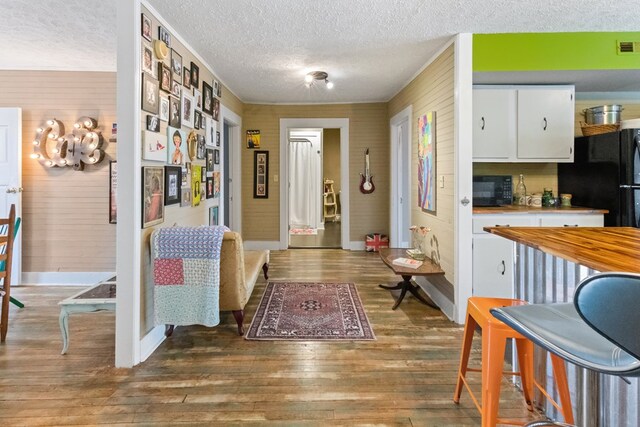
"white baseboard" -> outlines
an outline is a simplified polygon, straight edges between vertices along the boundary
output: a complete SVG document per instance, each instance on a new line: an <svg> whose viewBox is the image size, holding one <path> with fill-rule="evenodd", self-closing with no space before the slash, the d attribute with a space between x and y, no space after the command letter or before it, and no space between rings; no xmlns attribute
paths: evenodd
<svg viewBox="0 0 640 427"><path fill-rule="evenodd" d="M116 275L116 272L23 272L21 277L23 285L53 285L76 286L83 286L92 285L108 279Z"/></svg>
<svg viewBox="0 0 640 427"><path fill-rule="evenodd" d="M350 250L360 251L364 251L365 249L365 242L363 241L351 241L350 244Z"/></svg>
<svg viewBox="0 0 640 427"><path fill-rule="evenodd" d="M249 250L280 250L280 241L243 241L243 248Z"/></svg>
<svg viewBox="0 0 640 427"><path fill-rule="evenodd" d="M454 303L451 301L434 286L424 277L414 277L414 280L430 298L441 310L450 320L454 320Z"/></svg>
<svg viewBox="0 0 640 427"><path fill-rule="evenodd" d="M140 342L140 354L141 358L140 363L144 362L162 343L166 339L165 334L165 325L158 325L146 335L142 339Z"/></svg>

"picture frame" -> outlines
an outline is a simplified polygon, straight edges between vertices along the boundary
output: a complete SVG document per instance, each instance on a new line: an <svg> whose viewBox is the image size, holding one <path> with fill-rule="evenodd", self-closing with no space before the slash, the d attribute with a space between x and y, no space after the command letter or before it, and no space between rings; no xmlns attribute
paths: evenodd
<svg viewBox="0 0 640 427"><path fill-rule="evenodd" d="M212 87L205 81L203 81L202 93L203 101L202 109L204 113L211 115L213 114L213 96Z"/></svg>
<svg viewBox="0 0 640 427"><path fill-rule="evenodd" d="M219 147L221 143L220 132L218 131L216 131L216 146L218 146Z"/></svg>
<svg viewBox="0 0 640 427"><path fill-rule="evenodd" d="M159 25L158 32L158 39L162 41L166 44L168 48L171 48L171 35L164 27L160 26Z"/></svg>
<svg viewBox="0 0 640 427"><path fill-rule="evenodd" d="M190 88L191 86L191 74L190 70L186 67L183 66L183 86L187 87L185 88Z"/></svg>
<svg viewBox="0 0 640 427"><path fill-rule="evenodd" d="M181 86L180 82L174 81L172 81L171 84L171 94L177 97L180 97L182 92Z"/></svg>
<svg viewBox="0 0 640 427"><path fill-rule="evenodd" d="M147 73L153 76L154 74L154 70L153 66L154 62L153 57L153 51L151 47L146 44L143 44L142 49L142 64L141 62L143 72Z"/></svg>
<svg viewBox="0 0 640 427"><path fill-rule="evenodd" d="M141 105L143 110L150 113L157 115L159 111L159 92L158 81L146 73L142 73L142 84Z"/></svg>
<svg viewBox="0 0 640 427"><path fill-rule="evenodd" d="M212 116L215 121L219 121L220 103L219 99L215 98L213 98L213 109Z"/></svg>
<svg viewBox="0 0 640 427"><path fill-rule="evenodd" d="M198 130L201 128L202 118L202 112L199 110L195 110L194 113L194 129Z"/></svg>
<svg viewBox="0 0 640 427"><path fill-rule="evenodd" d="M164 134L148 131L143 131L143 139L142 143L143 149L142 157L144 160L157 161L167 163L167 139Z"/></svg>
<svg viewBox="0 0 640 427"><path fill-rule="evenodd" d="M214 185L213 177L207 177L206 180L206 199L210 199L214 197Z"/></svg>
<svg viewBox="0 0 640 427"><path fill-rule="evenodd" d="M183 165L182 178L182 186L185 187L190 187L191 183L191 162L187 162Z"/></svg>
<svg viewBox="0 0 640 427"><path fill-rule="evenodd" d="M181 178L182 170L182 166L165 166L165 185L164 202L165 206L176 204L180 203L182 195L181 190L182 176Z"/></svg>
<svg viewBox="0 0 640 427"><path fill-rule="evenodd" d="M160 166L144 166L142 170L142 229L164 222L164 167Z"/></svg>
<svg viewBox="0 0 640 427"><path fill-rule="evenodd" d="M196 157L199 159L205 159L205 139L203 135L197 134L197 152Z"/></svg>
<svg viewBox="0 0 640 427"><path fill-rule="evenodd" d="M149 41L152 41L152 37L151 32L152 24L150 19L143 13L141 15L141 34L143 38Z"/></svg>
<svg viewBox="0 0 640 427"><path fill-rule="evenodd" d="M160 83L160 89L165 92L170 93L172 89L171 84L172 83L171 76L171 69L163 62L158 62L158 79Z"/></svg>
<svg viewBox="0 0 640 427"><path fill-rule="evenodd" d="M214 96L218 96L219 84L218 80L214 79L213 79L212 83L213 91Z"/></svg>
<svg viewBox="0 0 640 427"><path fill-rule="evenodd" d="M436 170L437 161L436 142L436 111L430 111L419 116L418 123L418 205L423 211L432 214L436 214L437 185L436 184L437 179Z"/></svg>
<svg viewBox="0 0 640 427"><path fill-rule="evenodd" d="M201 194L201 166L197 165L192 165L192 180L191 191L192 195L191 199L193 207L199 206L200 202Z"/></svg>
<svg viewBox="0 0 640 427"><path fill-rule="evenodd" d="M268 198L268 173L269 161L268 163L269 151L259 150L254 152L254 171L253 194L253 198ZM263 166L260 168L261 174L259 171L259 166Z"/></svg>
<svg viewBox="0 0 640 427"><path fill-rule="evenodd" d="M199 78L199 69L198 65L191 61L190 65L191 75L191 84L194 88L198 88L199 86L200 79Z"/></svg>
<svg viewBox="0 0 640 427"><path fill-rule="evenodd" d="M155 132L159 132L160 130L160 120L158 116L152 115L147 115L146 118L146 128L148 131Z"/></svg>
<svg viewBox="0 0 640 427"><path fill-rule="evenodd" d="M182 94L181 105L181 110L182 114L181 119L182 126L185 126L190 128L194 128L194 100L192 96L185 91L184 90Z"/></svg>
<svg viewBox="0 0 640 427"><path fill-rule="evenodd" d="M109 164L109 224L117 224L117 160L111 160Z"/></svg>
<svg viewBox="0 0 640 427"><path fill-rule="evenodd" d="M170 114L170 110L169 99L166 97L162 97L161 95L160 100L160 106L159 117L161 121L168 122L169 120Z"/></svg>
<svg viewBox="0 0 640 427"><path fill-rule="evenodd" d="M218 220L219 222L219 208L218 206L214 206L209 208L209 225L211 226L215 226L219 225Z"/></svg>
<svg viewBox="0 0 640 427"><path fill-rule="evenodd" d="M213 172L212 176L213 178L213 198L217 198L220 196L220 192L221 176L220 172Z"/></svg>
<svg viewBox="0 0 640 427"><path fill-rule="evenodd" d="M205 128L205 137L207 146L215 146L215 136L217 127L217 123L211 118L203 115L203 119L205 123L204 130Z"/></svg>
<svg viewBox="0 0 640 427"><path fill-rule="evenodd" d="M202 95L201 91L197 88L193 88L193 96L196 104L196 108L201 110L202 108Z"/></svg>
<svg viewBox="0 0 640 427"><path fill-rule="evenodd" d="M214 164L220 164L220 150L216 149L212 151L214 151Z"/></svg>
<svg viewBox="0 0 640 427"><path fill-rule="evenodd" d="M206 125L206 120L205 122L206 115L205 117L202 113L201 116L201 123L200 125L201 129L205 129Z"/></svg>
<svg viewBox="0 0 640 427"><path fill-rule="evenodd" d="M220 82L218 82L218 89L216 95L219 98L221 98L222 94L222 83Z"/></svg>
<svg viewBox="0 0 640 427"><path fill-rule="evenodd" d="M214 168L214 158L213 149L206 149L206 166L207 172L213 172Z"/></svg>
<svg viewBox="0 0 640 427"><path fill-rule="evenodd" d="M170 103L168 125L175 128L181 128L181 104L180 99L175 97L169 96L169 105Z"/></svg>
<svg viewBox="0 0 640 427"><path fill-rule="evenodd" d="M207 174L206 167L204 167L200 166L201 176L201 182L204 183L206 182L207 178Z"/></svg>
<svg viewBox="0 0 640 427"><path fill-rule="evenodd" d="M180 165L184 164L190 160L187 148L187 141L185 132L178 128L169 127L167 129L167 154L166 163L173 165Z"/></svg>
<svg viewBox="0 0 640 427"><path fill-rule="evenodd" d="M181 188L181 201L180 206L183 207L191 206L192 202L192 195L191 188L189 187L185 187Z"/></svg>
<svg viewBox="0 0 640 427"><path fill-rule="evenodd" d="M246 148L251 149L259 149L260 147L261 137L260 130L247 130L246 133Z"/></svg>
<svg viewBox="0 0 640 427"><path fill-rule="evenodd" d="M171 54L171 67L174 81L182 83L182 56L174 49L172 49Z"/></svg>

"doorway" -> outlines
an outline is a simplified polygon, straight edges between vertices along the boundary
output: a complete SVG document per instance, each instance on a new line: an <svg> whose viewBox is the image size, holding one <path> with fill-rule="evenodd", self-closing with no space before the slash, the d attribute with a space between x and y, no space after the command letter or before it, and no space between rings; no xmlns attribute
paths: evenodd
<svg viewBox="0 0 640 427"><path fill-rule="evenodd" d="M289 248L341 248L340 203L340 129L289 129Z"/></svg>
<svg viewBox="0 0 640 427"><path fill-rule="evenodd" d="M390 247L407 248L411 246L410 235L410 222L411 190L410 186L411 166L411 128L412 106L409 106L390 119L390 142L391 179Z"/></svg>
<svg viewBox="0 0 640 427"><path fill-rule="evenodd" d="M220 213L225 225L234 231L242 232L241 215L241 152L242 142L241 133L242 121L241 117L221 104L220 115L220 125L218 131L220 134L222 147L221 154L223 160L222 183L222 197L220 205Z"/></svg>
<svg viewBox="0 0 640 427"><path fill-rule="evenodd" d="M288 249L290 244L289 213L290 158L289 139L291 129L339 129L339 161L340 167L339 174L341 183L347 183L349 171L349 119L344 118L322 119L315 118L295 119L282 118L280 122L280 195L280 249ZM340 223L339 232L340 238L338 246L343 249L351 249L349 237L349 185L342 185L339 194ZM319 180L320 188L318 198L321 202L320 206L324 209L324 184L321 172ZM324 210L318 212L319 217L324 218ZM325 230L328 223L324 223Z"/></svg>

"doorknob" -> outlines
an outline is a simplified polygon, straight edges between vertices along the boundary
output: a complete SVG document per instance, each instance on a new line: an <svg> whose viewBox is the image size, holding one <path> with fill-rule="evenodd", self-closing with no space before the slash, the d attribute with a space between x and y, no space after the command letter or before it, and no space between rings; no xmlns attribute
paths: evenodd
<svg viewBox="0 0 640 427"><path fill-rule="evenodd" d="M468 198L465 196L460 202L463 206L467 206L470 202Z"/></svg>
<svg viewBox="0 0 640 427"><path fill-rule="evenodd" d="M23 191L23 188L21 187L11 187L6 190L6 193L11 193L13 194L18 193Z"/></svg>

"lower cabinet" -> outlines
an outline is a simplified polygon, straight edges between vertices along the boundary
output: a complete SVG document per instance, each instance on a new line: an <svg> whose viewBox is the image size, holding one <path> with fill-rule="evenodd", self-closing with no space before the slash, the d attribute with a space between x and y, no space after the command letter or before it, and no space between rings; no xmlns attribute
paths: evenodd
<svg viewBox="0 0 640 427"><path fill-rule="evenodd" d="M484 232L483 227L518 227L529 226L562 227L579 226L602 227L604 222L602 214L503 214L489 215L479 214L473 216L473 270L472 275L474 296L506 298L513 298L513 292L515 257L515 243L509 240Z"/></svg>

